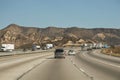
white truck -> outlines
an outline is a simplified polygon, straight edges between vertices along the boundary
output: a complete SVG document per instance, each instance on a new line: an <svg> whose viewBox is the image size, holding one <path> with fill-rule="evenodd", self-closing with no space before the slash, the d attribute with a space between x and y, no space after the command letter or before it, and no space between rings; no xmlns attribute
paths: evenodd
<svg viewBox="0 0 120 80"><path fill-rule="evenodd" d="M53 44L46 44L46 48L49 49L53 48Z"/></svg>
<svg viewBox="0 0 120 80"><path fill-rule="evenodd" d="M0 49L0 51L13 51L15 49L14 44L1 44Z"/></svg>

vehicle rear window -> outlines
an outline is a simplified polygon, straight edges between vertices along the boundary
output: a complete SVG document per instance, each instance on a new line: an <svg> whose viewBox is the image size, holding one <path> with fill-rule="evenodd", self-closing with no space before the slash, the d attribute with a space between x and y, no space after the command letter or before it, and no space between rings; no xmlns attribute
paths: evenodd
<svg viewBox="0 0 120 80"><path fill-rule="evenodd" d="M64 52L64 50L62 49L58 49L54 52Z"/></svg>

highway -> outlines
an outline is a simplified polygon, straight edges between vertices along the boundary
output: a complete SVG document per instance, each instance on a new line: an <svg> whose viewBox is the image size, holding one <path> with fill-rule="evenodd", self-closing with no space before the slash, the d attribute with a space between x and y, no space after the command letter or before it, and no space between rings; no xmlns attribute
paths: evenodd
<svg viewBox="0 0 120 80"><path fill-rule="evenodd" d="M120 58L116 57L109 56L107 55L101 54L99 50L87 51L81 51L78 49L76 50L77 54L74 56L66 56L66 58L64 59L55 59L54 56L54 51L49 51L41 53L32 54L22 55L17 55L4 57L0 57L0 80L120 80Z"/></svg>

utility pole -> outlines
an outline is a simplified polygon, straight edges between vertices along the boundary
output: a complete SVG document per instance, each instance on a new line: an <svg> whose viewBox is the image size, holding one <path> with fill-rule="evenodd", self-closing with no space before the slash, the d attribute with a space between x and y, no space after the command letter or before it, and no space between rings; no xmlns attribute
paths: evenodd
<svg viewBox="0 0 120 80"><path fill-rule="evenodd" d="M110 29L110 48L112 48L112 29ZM110 57L112 54L112 50L110 50Z"/></svg>
<svg viewBox="0 0 120 80"><path fill-rule="evenodd" d="M113 29L110 29L110 47L112 46L111 37L112 39L112 34L111 30Z"/></svg>
<svg viewBox="0 0 120 80"><path fill-rule="evenodd" d="M42 29L39 34L39 43L42 48Z"/></svg>

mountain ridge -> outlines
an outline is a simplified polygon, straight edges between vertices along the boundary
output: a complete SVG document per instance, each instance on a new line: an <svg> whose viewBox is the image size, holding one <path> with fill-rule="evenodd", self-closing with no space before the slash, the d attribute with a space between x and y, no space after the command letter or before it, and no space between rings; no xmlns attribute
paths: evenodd
<svg viewBox="0 0 120 80"><path fill-rule="evenodd" d="M91 40L95 40L99 41L106 42L106 43L112 45L110 44L115 45L120 44L120 29L103 28L94 28L90 29L84 28L73 27L67 28L60 28L52 26L46 27L48 28L44 28L30 27L20 26L16 24L11 24L9 25L3 29L0 30L0 41L1 45L3 43L14 43L16 46L18 48L25 45L32 44L39 44L44 43L42 44L49 43L53 43L57 46L61 46L65 43L70 40L74 42L80 39L89 40L87 39Z"/></svg>

